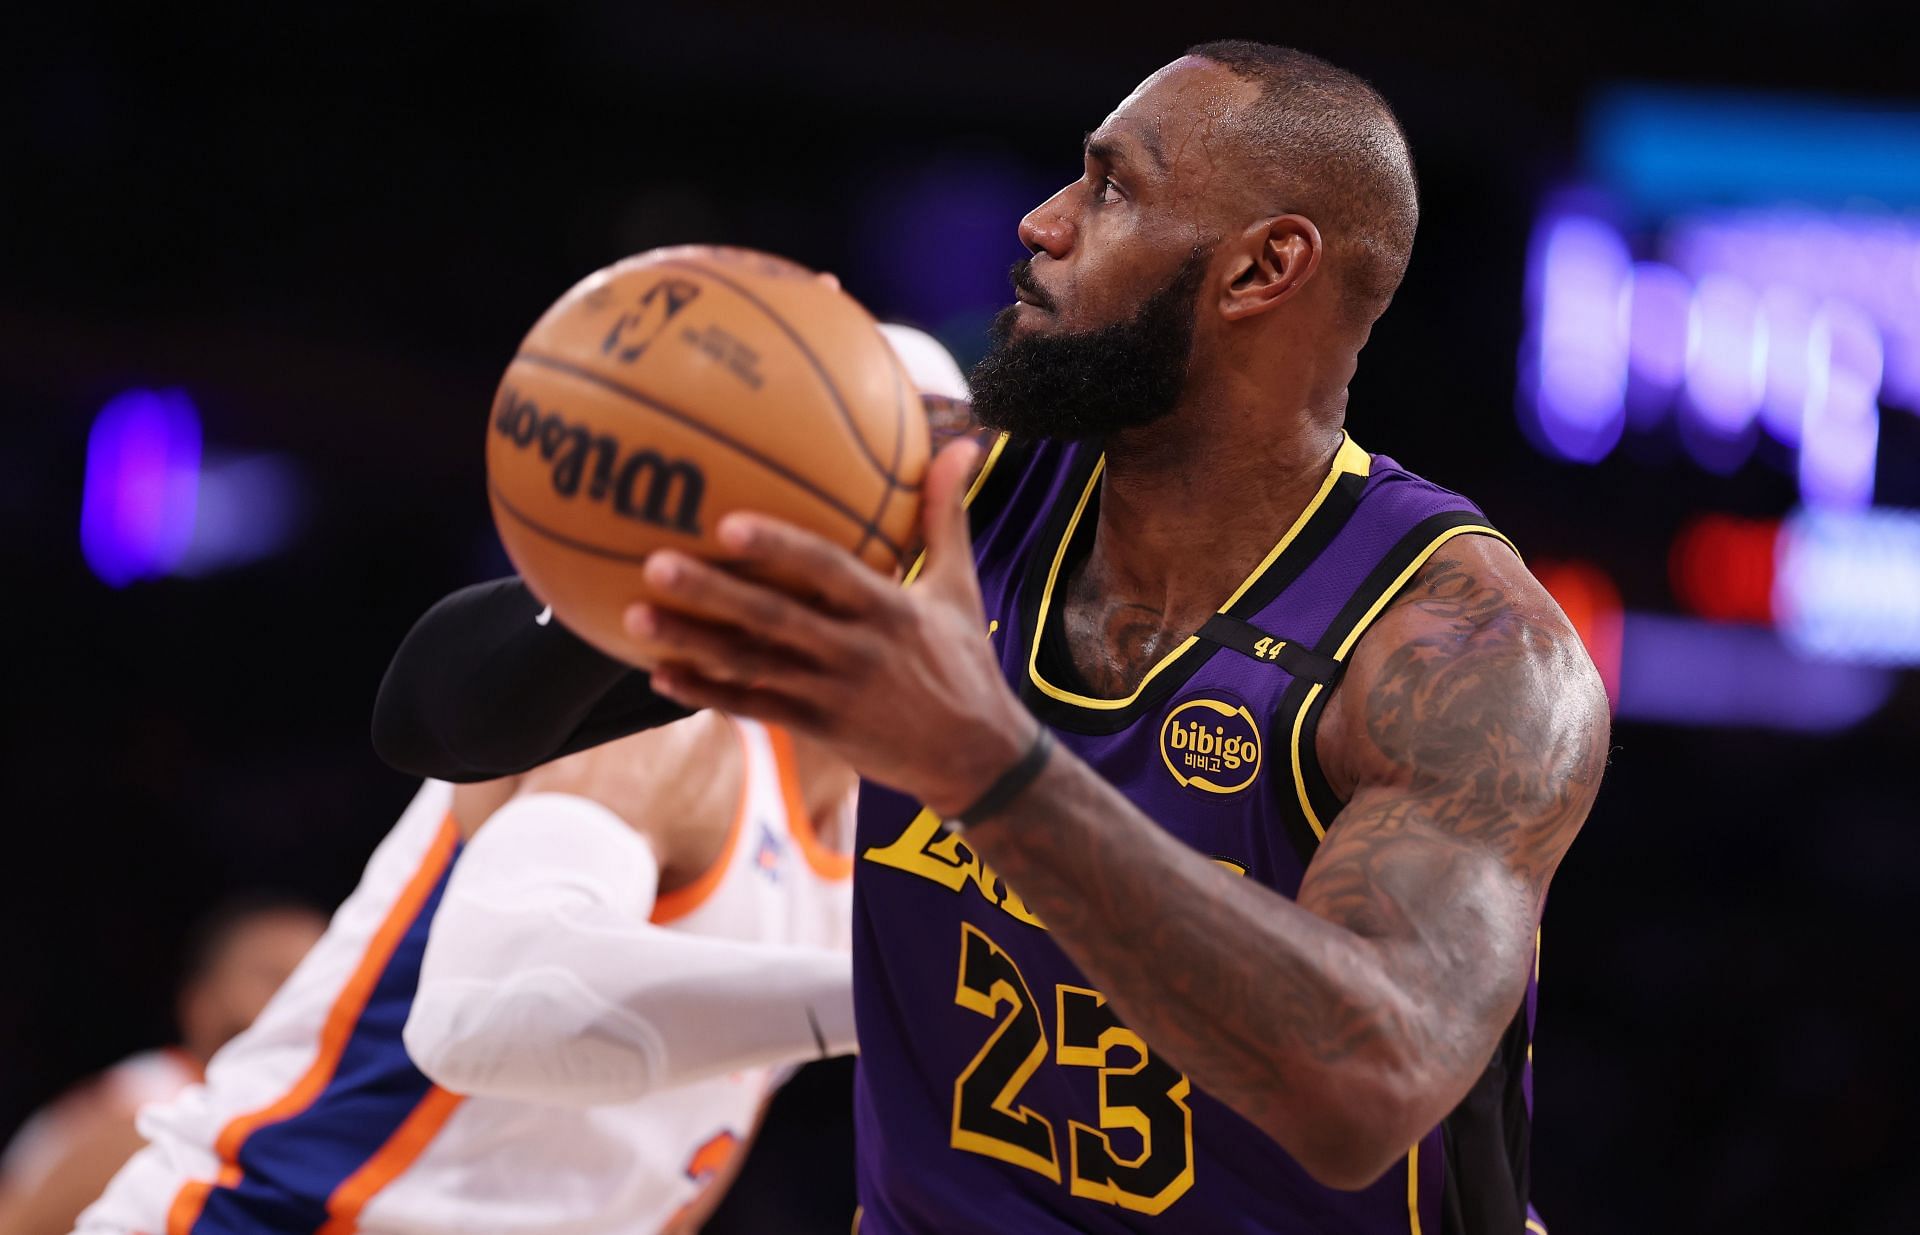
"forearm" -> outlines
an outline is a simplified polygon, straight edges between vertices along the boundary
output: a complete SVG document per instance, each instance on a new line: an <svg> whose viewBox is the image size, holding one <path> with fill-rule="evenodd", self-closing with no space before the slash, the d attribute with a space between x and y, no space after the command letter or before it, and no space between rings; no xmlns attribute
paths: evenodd
<svg viewBox="0 0 1920 1235"><path fill-rule="evenodd" d="M1131 1027L1198 1086L1229 1104L1329 1182L1366 1183L1368 1141L1389 1145L1383 1167L1426 1129L1410 1126L1406 1096L1425 1085L1422 1016L1397 981L1381 945L1225 870L1163 831L1078 759L1058 750L1045 773L1004 812L969 829L966 841L1006 879Z"/></svg>
<svg viewBox="0 0 1920 1235"><path fill-rule="evenodd" d="M753 1067L776 1066L853 1048L849 959L837 951L693 936L648 923L658 871L644 842L615 817L584 799L547 794L516 799L487 822L459 861L437 911L405 1037L410 1052L429 1077L458 1092L573 1105L628 1101L659 1090Z"/></svg>
<svg viewBox="0 0 1920 1235"><path fill-rule="evenodd" d="M420 776L465 783L515 774L552 759L685 716L688 711L652 694L645 676L597 652L555 622L539 623L540 604L516 577L462 588L434 605L409 632L387 670L375 705L373 740L377 753L393 767Z"/></svg>

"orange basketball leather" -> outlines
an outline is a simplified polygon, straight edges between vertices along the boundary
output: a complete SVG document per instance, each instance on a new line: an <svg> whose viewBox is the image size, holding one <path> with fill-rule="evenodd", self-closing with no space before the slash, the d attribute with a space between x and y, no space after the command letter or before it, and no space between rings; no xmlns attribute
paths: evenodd
<svg viewBox="0 0 1920 1235"><path fill-rule="evenodd" d="M688 245L641 254L595 273L566 293L529 332L499 386L488 428L487 463L494 520L515 568L565 625L610 655L633 659L620 623L624 607L646 595L639 571L648 552L667 546L705 557L723 557L713 534L722 516L736 509L761 511L804 526L848 548L877 570L894 571L916 539L919 491L928 456L928 433L918 396L874 321L856 301L794 262L750 250Z"/></svg>

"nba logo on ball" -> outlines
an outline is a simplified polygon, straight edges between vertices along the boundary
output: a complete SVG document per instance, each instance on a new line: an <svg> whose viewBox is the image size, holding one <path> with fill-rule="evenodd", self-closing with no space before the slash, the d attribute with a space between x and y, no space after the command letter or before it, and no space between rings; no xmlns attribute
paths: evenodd
<svg viewBox="0 0 1920 1235"><path fill-rule="evenodd" d="M699 295L699 285L682 278L668 278L648 289L639 299L635 308L620 315L602 343L601 352L628 363L635 361L672 318Z"/></svg>
<svg viewBox="0 0 1920 1235"><path fill-rule="evenodd" d="M1246 706L1207 697L1196 697L1178 703L1169 711L1160 733L1160 751L1166 766L1180 785L1213 794L1233 794L1248 788L1258 775L1261 761L1261 739L1258 726Z"/></svg>

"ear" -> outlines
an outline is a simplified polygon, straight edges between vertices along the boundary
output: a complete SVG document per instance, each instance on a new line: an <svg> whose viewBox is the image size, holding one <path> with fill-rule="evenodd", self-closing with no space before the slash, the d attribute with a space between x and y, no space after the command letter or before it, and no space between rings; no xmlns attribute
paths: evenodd
<svg viewBox="0 0 1920 1235"><path fill-rule="evenodd" d="M1317 226L1305 216L1290 214L1264 219L1250 226L1235 242L1229 283L1223 288L1219 308L1223 317L1229 320L1247 319L1269 311L1292 299L1316 274L1323 251L1323 241Z"/></svg>

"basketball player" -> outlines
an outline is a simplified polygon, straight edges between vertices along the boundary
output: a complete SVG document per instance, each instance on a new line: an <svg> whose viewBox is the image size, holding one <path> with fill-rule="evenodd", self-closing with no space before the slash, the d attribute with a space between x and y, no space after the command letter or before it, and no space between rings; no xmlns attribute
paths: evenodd
<svg viewBox="0 0 1920 1235"><path fill-rule="evenodd" d="M151 1141L79 1221L88 1235L347 1232L692 1232L719 1194L702 1191L732 1169L779 1067L853 1049L847 933L848 858L833 846L850 813L852 777L838 761L781 733L707 712L498 783L423 786L318 944L249 1030L214 1057L205 1083L141 1119Z"/></svg>
<svg viewBox="0 0 1920 1235"><path fill-rule="evenodd" d="M462 748L516 763L682 707L722 707L811 733L861 771L853 962L862 1053L856 1097L863 1235L991 1230L1485 1234L1544 1230L1528 1206L1529 1047L1537 926L1550 879L1593 803L1607 750L1607 708L1597 674L1564 616L1476 507L1346 436L1347 388L1362 348L1407 268L1418 207L1407 143L1386 101L1352 74L1285 48L1235 42L1201 45L1145 80L1087 139L1081 175L1021 221L1017 293L973 378L975 414L1007 435L980 467L970 444L944 450L926 481L926 558L904 591L821 539L765 518L732 514L718 528L732 568L660 551L645 568L657 602L628 612L651 679L575 676L576 695L520 689L511 724L447 725L444 701L389 697L379 715L388 750L427 754L457 731ZM416 629L388 685L426 686L416 661L478 637ZM524 687L535 661L442 663Z"/></svg>
<svg viewBox="0 0 1920 1235"><path fill-rule="evenodd" d="M194 929L174 1007L181 1038L177 1045L135 1054L61 1096L23 1125L0 1158L0 1235L61 1235L71 1229L76 1217L144 1141L136 1128L136 1113L147 1104L170 1100L202 1077L206 1063L223 1044L248 1026L325 928L324 918L305 904L275 897L243 897L218 909Z"/></svg>
<svg viewBox="0 0 1920 1235"><path fill-rule="evenodd" d="M310 960L253 1032L221 1055L208 1085L147 1122L153 1141L86 1216L87 1232L366 1231L696 1231L740 1164L776 1067L853 1047L846 933L848 859L839 843L852 775L814 745L708 713L501 781L460 787L428 782L380 848ZM945 348L919 330L887 325L887 334L932 409L965 421L966 383ZM511 622L514 638L568 639L522 591Z"/></svg>

